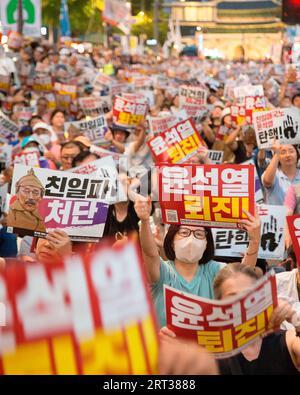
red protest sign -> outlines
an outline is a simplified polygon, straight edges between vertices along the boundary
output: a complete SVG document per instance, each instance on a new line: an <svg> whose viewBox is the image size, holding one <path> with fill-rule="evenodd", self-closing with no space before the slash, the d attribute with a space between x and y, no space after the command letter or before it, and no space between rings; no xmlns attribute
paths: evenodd
<svg viewBox="0 0 300 395"><path fill-rule="evenodd" d="M300 266L300 215L294 215L290 216L287 216L286 218L292 242L295 254L297 259L297 264L299 268Z"/></svg>
<svg viewBox="0 0 300 395"><path fill-rule="evenodd" d="M217 358L226 358L239 353L245 347L256 338L270 332L268 328L271 314L277 305L277 294L275 272L269 272L253 286L253 288L229 301L224 300L220 301L216 301L191 295L167 286L164 287L165 294L166 320L168 328L172 330L177 336L193 340L205 348Z"/></svg>
<svg viewBox="0 0 300 395"><path fill-rule="evenodd" d="M106 245L91 254L79 255L66 258L64 262L44 264L38 263L12 264L0 273L1 291L1 301L12 314L7 314L6 326L1 328L0 361L0 374L91 374L95 375L106 374L155 374L157 367L158 339L155 319L142 262L137 246L130 241L114 249Z"/></svg>
<svg viewBox="0 0 300 395"><path fill-rule="evenodd" d="M184 163L192 156L196 154L199 147L205 145L199 134L191 118L178 123L172 127L154 137L147 143L157 163L161 162L176 163Z"/></svg>
<svg viewBox="0 0 300 395"><path fill-rule="evenodd" d="M250 124L252 124L252 118L253 112L261 111L266 110L267 105L266 102L266 98L263 96L246 96L236 105L231 105L231 112L232 120L239 125L245 120Z"/></svg>
<svg viewBox="0 0 300 395"><path fill-rule="evenodd" d="M114 101L113 110L113 116L114 122L125 127L133 127L135 126L144 120L147 113L148 108L148 104L129 100L122 98L124 97L116 96Z"/></svg>
<svg viewBox="0 0 300 395"><path fill-rule="evenodd" d="M222 227L235 228L240 219L247 218L243 212L243 208L254 215L254 168L250 165L201 165L183 164L177 165L165 164L157 166L159 177L159 197L164 223L187 225Z"/></svg>

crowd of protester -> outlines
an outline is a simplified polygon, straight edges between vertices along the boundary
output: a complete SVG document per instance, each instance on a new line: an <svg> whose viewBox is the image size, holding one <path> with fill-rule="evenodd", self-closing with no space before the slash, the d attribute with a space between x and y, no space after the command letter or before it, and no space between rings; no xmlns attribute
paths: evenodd
<svg viewBox="0 0 300 395"><path fill-rule="evenodd" d="M159 204L154 200L155 177L150 171L154 162L147 142L151 137L147 118L132 131L114 123L111 108L106 108L105 115L109 128L103 148L114 154L126 155L129 165L129 173L121 176L128 195L127 200L113 204L109 208L103 237L112 237L116 243L125 242L132 232L138 232L145 267L160 327L161 346L160 367L162 373L185 374L291 374L300 372L300 339L291 323L293 314L300 311L300 272L287 227L284 233L286 251L284 260L275 262L257 259L261 238L261 224L258 212L254 215L246 211L246 218L239 223L240 228L248 232L249 244L240 260L229 256L224 260L216 257L211 228L173 225L168 227L162 223L159 212ZM229 109L233 101L224 90L229 80L238 87L249 83L263 85L268 109L294 107L300 111L300 81L295 70L289 65L274 65L268 62L247 62L243 63L171 56L167 59L153 54L127 56L123 54L121 48L108 49L103 46L95 46L92 51L79 54L76 49L62 45L52 46L46 41L24 41L19 48L0 47L0 75L10 76L9 89L0 91L0 110L17 125L19 130L17 138L13 143L13 155L34 148L39 154L40 166L54 170L65 171L100 158L97 148L84 136L65 132L65 122L85 119L85 115L76 101L80 97L109 96L108 86L96 90L92 83L99 70L116 82L123 83L130 82L130 73L141 70L144 75L155 77L151 86L146 88L153 92L154 102L149 107L148 116L176 114L181 110L177 88L183 84L203 87L208 91L207 111L204 117L196 120L197 129L207 148L199 152L188 161L195 164L210 163L207 150L220 150L224 152L223 163L240 164L252 158L262 185L264 203L287 207L287 215L299 213L300 179L298 146L280 144L276 140L271 150L258 150L254 127L246 122L238 126L233 120ZM167 328L164 311L163 285L168 285L179 290L210 299L222 299L243 292L273 266L276 270L278 293L282 299L273 313L271 322L274 327L281 326L280 330L253 343L236 357L217 362L196 345L183 343ZM48 233L45 239L7 233L7 215L4 211L1 218L0 243L0 263L3 268L14 261L24 264L28 262L51 263L83 248L88 252L93 246L89 243L72 242L64 231L58 229ZM69 108L62 108L45 94L34 91L30 82L34 77L49 77L54 82L77 85L77 98ZM1 168L1 186L7 184L10 191L14 165L13 160L10 166ZM19 118L20 108L33 108L31 117L25 122ZM144 182L149 192L140 194ZM2 147L8 143L0 138ZM300 332L300 321L295 329ZM137 90L143 94L143 86Z"/></svg>

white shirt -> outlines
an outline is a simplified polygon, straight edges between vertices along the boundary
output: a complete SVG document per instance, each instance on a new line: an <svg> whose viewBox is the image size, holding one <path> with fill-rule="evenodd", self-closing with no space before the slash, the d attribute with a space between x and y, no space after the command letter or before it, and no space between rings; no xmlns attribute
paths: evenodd
<svg viewBox="0 0 300 395"><path fill-rule="evenodd" d="M300 303L298 295L297 286L297 274L298 270L297 268L290 271L282 272L276 274L278 298L288 298L294 310L300 313ZM284 321L281 326L281 329L289 330L290 329L294 329L294 326L286 321Z"/></svg>

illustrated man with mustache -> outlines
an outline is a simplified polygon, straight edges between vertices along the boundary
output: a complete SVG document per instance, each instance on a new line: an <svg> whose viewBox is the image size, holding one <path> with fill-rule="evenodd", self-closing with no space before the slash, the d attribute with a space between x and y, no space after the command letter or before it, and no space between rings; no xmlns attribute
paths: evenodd
<svg viewBox="0 0 300 395"><path fill-rule="evenodd" d="M16 184L16 200L10 206L6 224L10 227L28 229L39 232L46 232L43 218L40 215L38 211L38 204L43 197L45 192L44 187L34 173L33 169L30 169L27 174L19 179Z"/></svg>

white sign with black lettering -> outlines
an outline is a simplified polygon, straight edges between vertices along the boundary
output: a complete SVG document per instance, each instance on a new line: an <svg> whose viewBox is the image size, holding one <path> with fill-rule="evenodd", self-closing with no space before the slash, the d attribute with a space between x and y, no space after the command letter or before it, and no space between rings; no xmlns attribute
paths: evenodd
<svg viewBox="0 0 300 395"><path fill-rule="evenodd" d="M274 260L282 260L284 256L284 231L286 211L285 207L281 206L265 205L261 205L259 208L259 213L261 220L261 243L258 254L258 258ZM249 241L248 234L245 230L225 229L216 229L212 229L215 247L215 256L234 257L239 257L244 255L246 251Z"/></svg>
<svg viewBox="0 0 300 395"><path fill-rule="evenodd" d="M268 111L262 111L254 112L252 116L257 140L258 148L263 149L270 149L274 143L274 139L278 140L282 144L300 144L300 111L296 108L279 108Z"/></svg>

